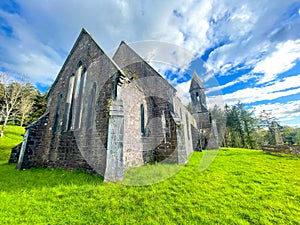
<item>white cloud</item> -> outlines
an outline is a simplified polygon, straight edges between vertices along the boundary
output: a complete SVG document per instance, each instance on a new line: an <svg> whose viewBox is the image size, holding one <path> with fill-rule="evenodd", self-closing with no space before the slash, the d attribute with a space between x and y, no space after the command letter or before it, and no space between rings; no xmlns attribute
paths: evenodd
<svg viewBox="0 0 300 225"><path fill-rule="evenodd" d="M156 49L151 45L152 51L147 50L146 59L158 68L162 73L170 68L174 70L181 68L181 72L189 66L194 57L203 55L210 48L210 52L204 66L208 72L204 73L204 83L212 79L216 73L226 76L236 72L240 68L249 69L253 68L253 71L219 87L210 88L206 91L210 93L247 82L254 77L250 74L261 73L262 77L258 84L273 81L268 86L260 88L247 88L230 94L210 96L208 101L211 106L215 103L222 104L223 99L230 104L234 104L239 100L245 103L252 103L300 93L299 79L300 75L287 78L281 81L276 81L277 75L293 67L300 54L300 28L299 0L279 1L262 0L258 1L222 0L201 1L187 0L168 1L154 0L142 0L123 1L119 0L105 1L90 0L73 2L56 0L49 1L31 0L16 0L20 7L21 14L8 13L0 9L0 17L12 30L12 34L6 34L4 30L0 30L0 47L1 51L0 62L0 68L27 75L31 77L31 81L48 84L55 78L82 27L86 28L106 51L113 49L123 40L129 43L140 41L151 40L155 42L166 42L187 50L183 51L172 52L158 45ZM186 104L189 99L189 81L177 85ZM294 14L291 16L291 8Z"/></svg>
<svg viewBox="0 0 300 225"><path fill-rule="evenodd" d="M189 90L191 82L191 80L189 80L189 81L181 83L176 86L177 94L177 95L181 100L184 105L187 105L190 101L190 97Z"/></svg>
<svg viewBox="0 0 300 225"><path fill-rule="evenodd" d="M300 122L300 100L295 100L297 101L291 101L287 103L283 103L263 104L256 106L255 107L255 115L258 116L261 111L265 110L275 116L281 123L283 125L287 124L295 127L299 126Z"/></svg>
<svg viewBox="0 0 300 225"><path fill-rule="evenodd" d="M31 29L26 28L28 25L27 21L26 21L17 14L11 14L4 12L0 10L0 17L4 18L9 22L9 26L13 27L13 37L9 37L0 33L1 40L2 38L1 45L2 53L0 57L0 66L11 72L20 74L29 77L32 82L37 83L35 82L44 83L50 86L53 75L58 73L59 69L59 65L58 67L57 62L61 61L61 57L55 50L39 41L37 39Z"/></svg>
<svg viewBox="0 0 300 225"><path fill-rule="evenodd" d="M207 93L209 93L217 91L221 91L222 89L230 87L234 85L243 82L241 83L245 83L251 79L257 78L256 77L256 76L252 74L245 74L241 76L234 80L227 83L223 85L217 86L212 87L207 90Z"/></svg>
<svg viewBox="0 0 300 225"><path fill-rule="evenodd" d="M284 78L282 81L278 81L271 85L263 87L259 87L247 88L236 91L232 93L224 94L223 97L225 102L230 105L236 104L239 100L240 101L244 103L252 103L260 101L269 100L273 100L278 98L281 97L292 95L300 93L300 84L299 82L300 78L300 74L298 75Z"/></svg>
<svg viewBox="0 0 300 225"><path fill-rule="evenodd" d="M280 43L284 43L290 40L295 40L300 38L296 28L300 25L300 16L288 16L293 5L300 4L295 1L286 1L279 4L275 1L256 1L255 3L248 1L241 1L237 2L233 1L221 1L219 6L215 7L228 9L219 12L220 20L210 28L210 35L209 40L214 40L218 43L223 40L224 45L215 49L210 55L208 62L215 72L221 72L221 75L228 75L228 70L237 67L241 65L245 65L249 68L254 68L256 64L268 57L275 51L277 51L276 47Z"/></svg>
<svg viewBox="0 0 300 225"><path fill-rule="evenodd" d="M257 63L255 67L252 72L257 73L262 73L264 74L257 84L262 84L271 81L275 80L278 74L288 71L290 69L295 66L295 64L296 60L300 60L300 39L292 41L291 40L287 41L286 42L277 44L276 49L272 54L268 56L263 60Z"/></svg>
<svg viewBox="0 0 300 225"><path fill-rule="evenodd" d="M177 45L161 41L143 41L141 42L129 43L129 46L135 50L136 52L155 68L159 70L163 73L168 70L172 69L179 70L179 72L184 72L190 65L191 61L195 58L194 54L190 51Z"/></svg>
<svg viewBox="0 0 300 225"><path fill-rule="evenodd" d="M113 0L109 1L98 1L94 0L78 1L72 4L68 1L51 0L46 2L38 0L17 1L20 6L21 14L7 14L4 18L13 29L14 40L2 34L1 39L10 44L6 46L0 43L0 47L5 48L8 53L1 63L2 67L14 66L14 71L24 73L23 69L36 79L39 74L53 79L72 46L81 28L85 27L95 38L105 50L109 50L117 46L122 39L128 42L147 40L164 41L183 47L195 55L201 55L209 48L217 46L221 43L225 45L214 50L209 57L207 66L214 72L221 70L224 75L228 70L242 64L253 66L259 61L275 51L278 43L299 37L298 26L299 19L282 18L296 1L272 2L265 0L253 3L252 1L224 0L200 1L187 0L169 1L142 1L138 0L126 1ZM23 46L23 54L33 60L33 55L38 55L42 62L24 64L27 62L13 58L15 46ZM290 29L281 30L286 27Z"/></svg>

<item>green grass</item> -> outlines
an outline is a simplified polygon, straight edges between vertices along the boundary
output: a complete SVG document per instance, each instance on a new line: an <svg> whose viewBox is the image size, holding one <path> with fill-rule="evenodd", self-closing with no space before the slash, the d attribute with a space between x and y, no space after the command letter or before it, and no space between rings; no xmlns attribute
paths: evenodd
<svg viewBox="0 0 300 225"><path fill-rule="evenodd" d="M23 127L17 126L7 126L4 133L4 137L1 139L0 140L0 161L8 161L10 155L11 149L21 142L22 142L23 138L21 135L22 134L23 134L25 130ZM2 128L0 125L0 129Z"/></svg>
<svg viewBox="0 0 300 225"><path fill-rule="evenodd" d="M61 170L43 169L34 169L19 171L14 170L15 165L9 165L4 162L0 164L0 224L157 224L300 224L300 158L292 155L266 153L256 150L232 149L222 149L209 167L205 170L199 165L204 153L195 152L190 159L189 163L181 168L175 175L161 182L147 186L128 186L117 183L104 183L100 176L89 175L79 171L69 172ZM134 170L130 170L124 182L133 179ZM144 171L148 166L135 169ZM143 176L144 172L140 172L138 176Z"/></svg>

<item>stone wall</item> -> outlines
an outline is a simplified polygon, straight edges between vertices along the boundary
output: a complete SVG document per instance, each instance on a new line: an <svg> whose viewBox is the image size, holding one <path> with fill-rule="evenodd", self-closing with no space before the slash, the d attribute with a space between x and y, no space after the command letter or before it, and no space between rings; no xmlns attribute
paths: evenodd
<svg viewBox="0 0 300 225"><path fill-rule="evenodd" d="M49 92L47 100L47 114L27 128L28 136L23 160L18 165L19 169L37 166L70 169L82 169L91 173L98 173L106 176L107 180L115 180L122 179L124 170L150 162L156 161L160 162L185 163L189 154L193 151L199 136L197 121L205 121L203 127L209 126L208 114L199 114L196 120L176 96L176 90L146 62L123 42L120 46L113 58L115 62L108 57L86 31L83 29ZM120 115L113 115L113 107L120 107ZM116 77L121 75L123 83L119 83L120 87L116 86Z"/></svg>
<svg viewBox="0 0 300 225"><path fill-rule="evenodd" d="M175 94L175 89L162 77L147 63L123 42L122 42L113 58L114 60L121 68L127 76L139 89L142 92L145 99L145 110L147 113L145 122L146 130L142 140L143 162L145 163L153 161L163 161L169 158L169 157L176 149L176 133L175 124L170 113L173 109L172 102L172 98ZM132 118L132 123L136 123L137 127L141 127L139 123L136 119ZM136 142L137 146L140 146L141 142ZM124 108L126 111L125 102L124 104ZM141 106L139 103L137 107Z"/></svg>
<svg viewBox="0 0 300 225"><path fill-rule="evenodd" d="M19 158L20 153L22 145L22 143L19 144L13 148L12 148L9 161L8 160L9 165L11 163L17 163Z"/></svg>
<svg viewBox="0 0 300 225"><path fill-rule="evenodd" d="M108 126L108 115L107 110L110 98L112 97L112 76L118 73L117 67L105 54L87 32L84 29L79 36L74 46L51 88L48 95L47 102L47 116L37 121L34 125L29 128L29 136L25 155L27 158L23 163L22 168L27 168L32 166L55 167L69 169L83 169L89 172L95 172L104 175L106 166L106 157Z"/></svg>
<svg viewBox="0 0 300 225"><path fill-rule="evenodd" d="M143 153L143 135L141 129L141 103L144 107L144 117L148 119L147 103L143 92L136 86L134 82L123 85L121 89L119 98L123 99L124 117L124 129L123 150L124 170L133 167L139 166L144 164ZM147 119L144 120L145 127L147 127Z"/></svg>
<svg viewBox="0 0 300 225"><path fill-rule="evenodd" d="M50 134L50 129L48 121L49 119L49 114L47 113L38 120L26 128L28 132L28 137L26 142L24 142L25 148L24 157L23 155L22 161L18 161L17 168L20 169L26 169L35 166L39 166L43 167L46 166L49 160L48 155L48 149L51 143L51 138L48 138L49 132Z"/></svg>
<svg viewBox="0 0 300 225"><path fill-rule="evenodd" d="M197 128L197 124L193 116L192 115L186 108L182 103L178 97L176 97L173 99L174 111L180 118L182 123L184 134L185 143L187 154L187 156L192 153L195 148L195 144L198 138L194 135L197 135L197 132L195 131Z"/></svg>
<svg viewBox="0 0 300 225"><path fill-rule="evenodd" d="M262 146L262 150L264 151L273 152L283 153L294 154L300 154L300 146L298 145L293 146L285 145L276 145L278 146L272 145L265 145L267 146Z"/></svg>

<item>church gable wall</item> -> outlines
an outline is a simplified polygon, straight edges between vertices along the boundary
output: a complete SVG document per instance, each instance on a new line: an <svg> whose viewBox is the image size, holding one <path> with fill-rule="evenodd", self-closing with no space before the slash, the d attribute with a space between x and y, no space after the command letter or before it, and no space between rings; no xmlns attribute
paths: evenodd
<svg viewBox="0 0 300 225"><path fill-rule="evenodd" d="M33 154L32 160L38 166L56 167L70 169L84 169L91 172L95 169L97 173L104 174L105 169L108 122L107 108L111 97L112 84L112 80L111 76L118 71L116 67L93 40L87 32L83 31L80 35L61 70L48 95L48 105L47 109L49 116L45 130L46 136L42 136L38 135L34 138L43 140L41 144L32 146L33 151L39 154Z"/></svg>

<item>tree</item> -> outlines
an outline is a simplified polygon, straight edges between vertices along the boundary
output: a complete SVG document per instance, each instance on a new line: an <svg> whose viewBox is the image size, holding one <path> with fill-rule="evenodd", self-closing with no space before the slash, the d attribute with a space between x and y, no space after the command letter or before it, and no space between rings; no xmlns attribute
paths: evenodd
<svg viewBox="0 0 300 225"><path fill-rule="evenodd" d="M243 103L240 102L235 105L231 106L225 105L226 124L226 128L225 141L226 146L237 147L250 148L252 149L260 146L257 140L258 132L258 125L257 120L253 114L253 112L246 109Z"/></svg>
<svg viewBox="0 0 300 225"><path fill-rule="evenodd" d="M266 127L269 128L273 120L275 120L275 116L273 115L272 114L272 113L265 111L267 110L262 110L259 115L258 120L259 118L259 123L260 127L264 127L262 128Z"/></svg>
<svg viewBox="0 0 300 225"><path fill-rule="evenodd" d="M254 115L253 111L250 111L245 109L245 105L243 103L239 102L237 105L239 112L240 119L242 124L242 130L244 139L245 139L243 143L245 147L253 149L256 147L258 147L258 143L256 141L257 139L255 138L257 133L258 128L258 124L257 120Z"/></svg>
<svg viewBox="0 0 300 225"><path fill-rule="evenodd" d="M296 144L300 144L300 128L295 128L288 126L284 126L282 130L282 134L284 142L285 143L289 144L290 145Z"/></svg>
<svg viewBox="0 0 300 225"><path fill-rule="evenodd" d="M18 116L20 120L20 126L23 126L24 123L28 118L32 110L32 108L34 104L34 100L37 94L37 91L34 86L33 86L29 83L25 83L27 84L23 86L22 90L22 94L20 98L20 105L18 111Z"/></svg>
<svg viewBox="0 0 300 225"><path fill-rule="evenodd" d="M1 95L0 93L1 101L0 109L1 117L2 117L4 121L0 132L0 138L2 138L8 121L11 116L15 116L20 103L19 99L21 98L22 92L22 87L21 83L14 81L12 81L8 75L1 72L0 76L1 86L0 85L1 91L0 89Z"/></svg>
<svg viewBox="0 0 300 225"><path fill-rule="evenodd" d="M220 146L224 145L224 140L226 128L226 116L224 110L223 110L219 107L216 105L215 104L213 108L210 112L210 113L212 120L216 121L216 123L218 131L218 136L219 144Z"/></svg>
<svg viewBox="0 0 300 225"><path fill-rule="evenodd" d="M236 147L244 147L244 143L243 145L244 139L242 129L237 106L230 106L226 105L225 107L226 119L226 141L225 141L227 146Z"/></svg>
<svg viewBox="0 0 300 225"><path fill-rule="evenodd" d="M282 129L282 128L276 120L275 116L265 110L264 110L260 112L259 117L259 124L261 128L266 129L267 129L267 131L264 138L265 139L265 143L271 145L282 144L282 138L280 133Z"/></svg>
<svg viewBox="0 0 300 225"><path fill-rule="evenodd" d="M32 109L28 119L26 122L26 124L29 124L37 120L38 119L45 113L46 109L46 93L44 94L37 90L36 93L33 103Z"/></svg>

